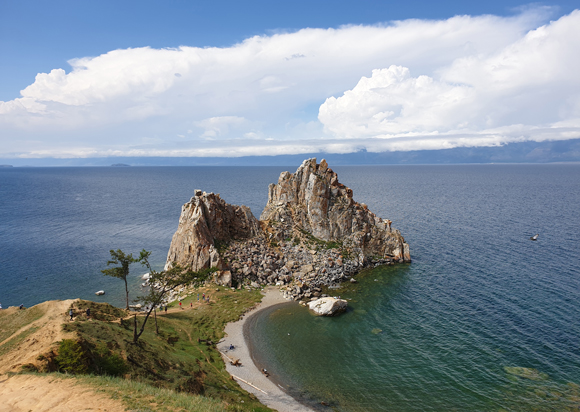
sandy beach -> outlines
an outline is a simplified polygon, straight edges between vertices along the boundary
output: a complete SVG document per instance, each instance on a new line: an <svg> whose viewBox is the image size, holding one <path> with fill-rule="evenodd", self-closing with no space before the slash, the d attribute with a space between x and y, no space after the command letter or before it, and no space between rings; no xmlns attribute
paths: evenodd
<svg viewBox="0 0 580 412"><path fill-rule="evenodd" d="M261 372L253 362L250 354L248 345L243 336L244 325L247 319L259 311L277 304L288 302L275 287L264 288L264 297L259 305L253 310L245 315L241 320L228 324L225 329L226 337L218 346L226 364L226 368L243 389L253 394L265 405L280 412L313 412L313 410L298 402L292 397L286 393ZM240 359L241 366L231 366L229 358ZM235 346L234 350L228 350L231 343Z"/></svg>

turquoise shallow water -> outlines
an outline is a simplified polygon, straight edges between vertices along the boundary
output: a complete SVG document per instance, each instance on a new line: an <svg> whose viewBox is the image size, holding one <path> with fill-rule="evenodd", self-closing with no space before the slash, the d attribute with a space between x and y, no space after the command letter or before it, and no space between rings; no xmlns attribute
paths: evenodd
<svg viewBox="0 0 580 412"><path fill-rule="evenodd" d="M353 189L355 200L366 203L378 216L391 219L410 245L414 263L361 273L357 286L334 292L349 299L351 310L342 317L330 319L312 317L306 309L291 305L260 314L252 334L256 357L297 395L316 404L323 400L339 411L398 411L577 410L580 398L580 308L580 165L456 165L452 166L403 166L335 167L341 181ZM258 217L267 201L267 184L276 181L281 170L295 171L295 167L21 168L0 171L0 301L3 306L37 303L44 300L82 297L122 304L122 282L101 275L111 247L134 253L144 248L152 251L157 268L163 265L181 208L197 188L220 193L228 203L247 204ZM509 374L504 367L535 368L549 378L536 381ZM136 267L131 275L132 297L137 293L141 268ZM93 294L99 288L108 291L102 298ZM537 243L528 239L535 233L541 234Z"/></svg>

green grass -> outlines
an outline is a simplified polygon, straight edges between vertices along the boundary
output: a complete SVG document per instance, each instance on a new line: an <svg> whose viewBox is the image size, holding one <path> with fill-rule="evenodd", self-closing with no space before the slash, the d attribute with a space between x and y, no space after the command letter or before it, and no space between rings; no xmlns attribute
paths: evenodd
<svg viewBox="0 0 580 412"><path fill-rule="evenodd" d="M298 229L306 238L306 243L311 246L318 250L323 249L341 249L343 246L342 242L334 241L325 241L314 236L310 233L302 229ZM295 243L296 245L296 240Z"/></svg>
<svg viewBox="0 0 580 412"><path fill-rule="evenodd" d="M38 330L39 328L35 326L27 329L24 331L13 337L0 346L0 356L1 356L7 353L11 350L16 346L22 342L29 336Z"/></svg>
<svg viewBox="0 0 580 412"><path fill-rule="evenodd" d="M1 342L8 338L21 328L33 322L43 316L45 312L44 309L38 306L35 306L29 309L18 310L6 309L0 310L0 342Z"/></svg>
<svg viewBox="0 0 580 412"><path fill-rule="evenodd" d="M160 334L155 335L155 322L153 316L149 318L146 328L137 345L132 344L133 330L133 319L126 319L121 322L112 321L85 320L82 316L76 321L64 325L65 330L78 332L85 348L106 347L110 351L108 355L116 355L126 360L126 379L114 380L110 382L126 382L122 385L134 385L133 390L150 387L156 390L166 390L177 395L186 393L198 395L218 401L227 406L225 410L240 411L266 411L270 410L258 402L254 396L242 390L226 371L225 366L215 345L223 336L225 324L236 320L250 307L260 301L262 295L257 291L235 291L221 287L217 292L215 287L206 290L206 295L210 294L211 304L204 303L190 310L190 301L197 303L197 293L181 301L184 309L166 313L158 312L157 318ZM101 317L100 308L95 306L91 311L95 318ZM143 316L138 316L139 328L143 320ZM128 402L135 397L122 400Z"/></svg>

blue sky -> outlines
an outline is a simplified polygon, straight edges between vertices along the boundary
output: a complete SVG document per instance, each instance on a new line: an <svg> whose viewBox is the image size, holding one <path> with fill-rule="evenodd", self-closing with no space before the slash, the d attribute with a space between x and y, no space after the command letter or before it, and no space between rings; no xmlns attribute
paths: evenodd
<svg viewBox="0 0 580 412"><path fill-rule="evenodd" d="M318 152L344 154L364 150L369 152L435 150L463 147L491 147L513 143L559 141L580 138L579 58L580 18L577 1L557 1L529 4L517 2L414 1L357 1L238 2L134 1L0 1L0 158L154 157L290 155Z"/></svg>

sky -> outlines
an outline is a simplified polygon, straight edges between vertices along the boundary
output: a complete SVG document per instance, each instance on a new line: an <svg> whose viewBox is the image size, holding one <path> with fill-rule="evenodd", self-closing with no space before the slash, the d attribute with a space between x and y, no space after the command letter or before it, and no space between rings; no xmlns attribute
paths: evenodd
<svg viewBox="0 0 580 412"><path fill-rule="evenodd" d="M472 150L527 144L543 145L580 139L580 5L578 1L555 1L528 4L512 1L467 2L463 1L294 1L290 2L188 1L0 1L0 159L191 157L209 158L277 155L424 152L468 148Z"/></svg>

